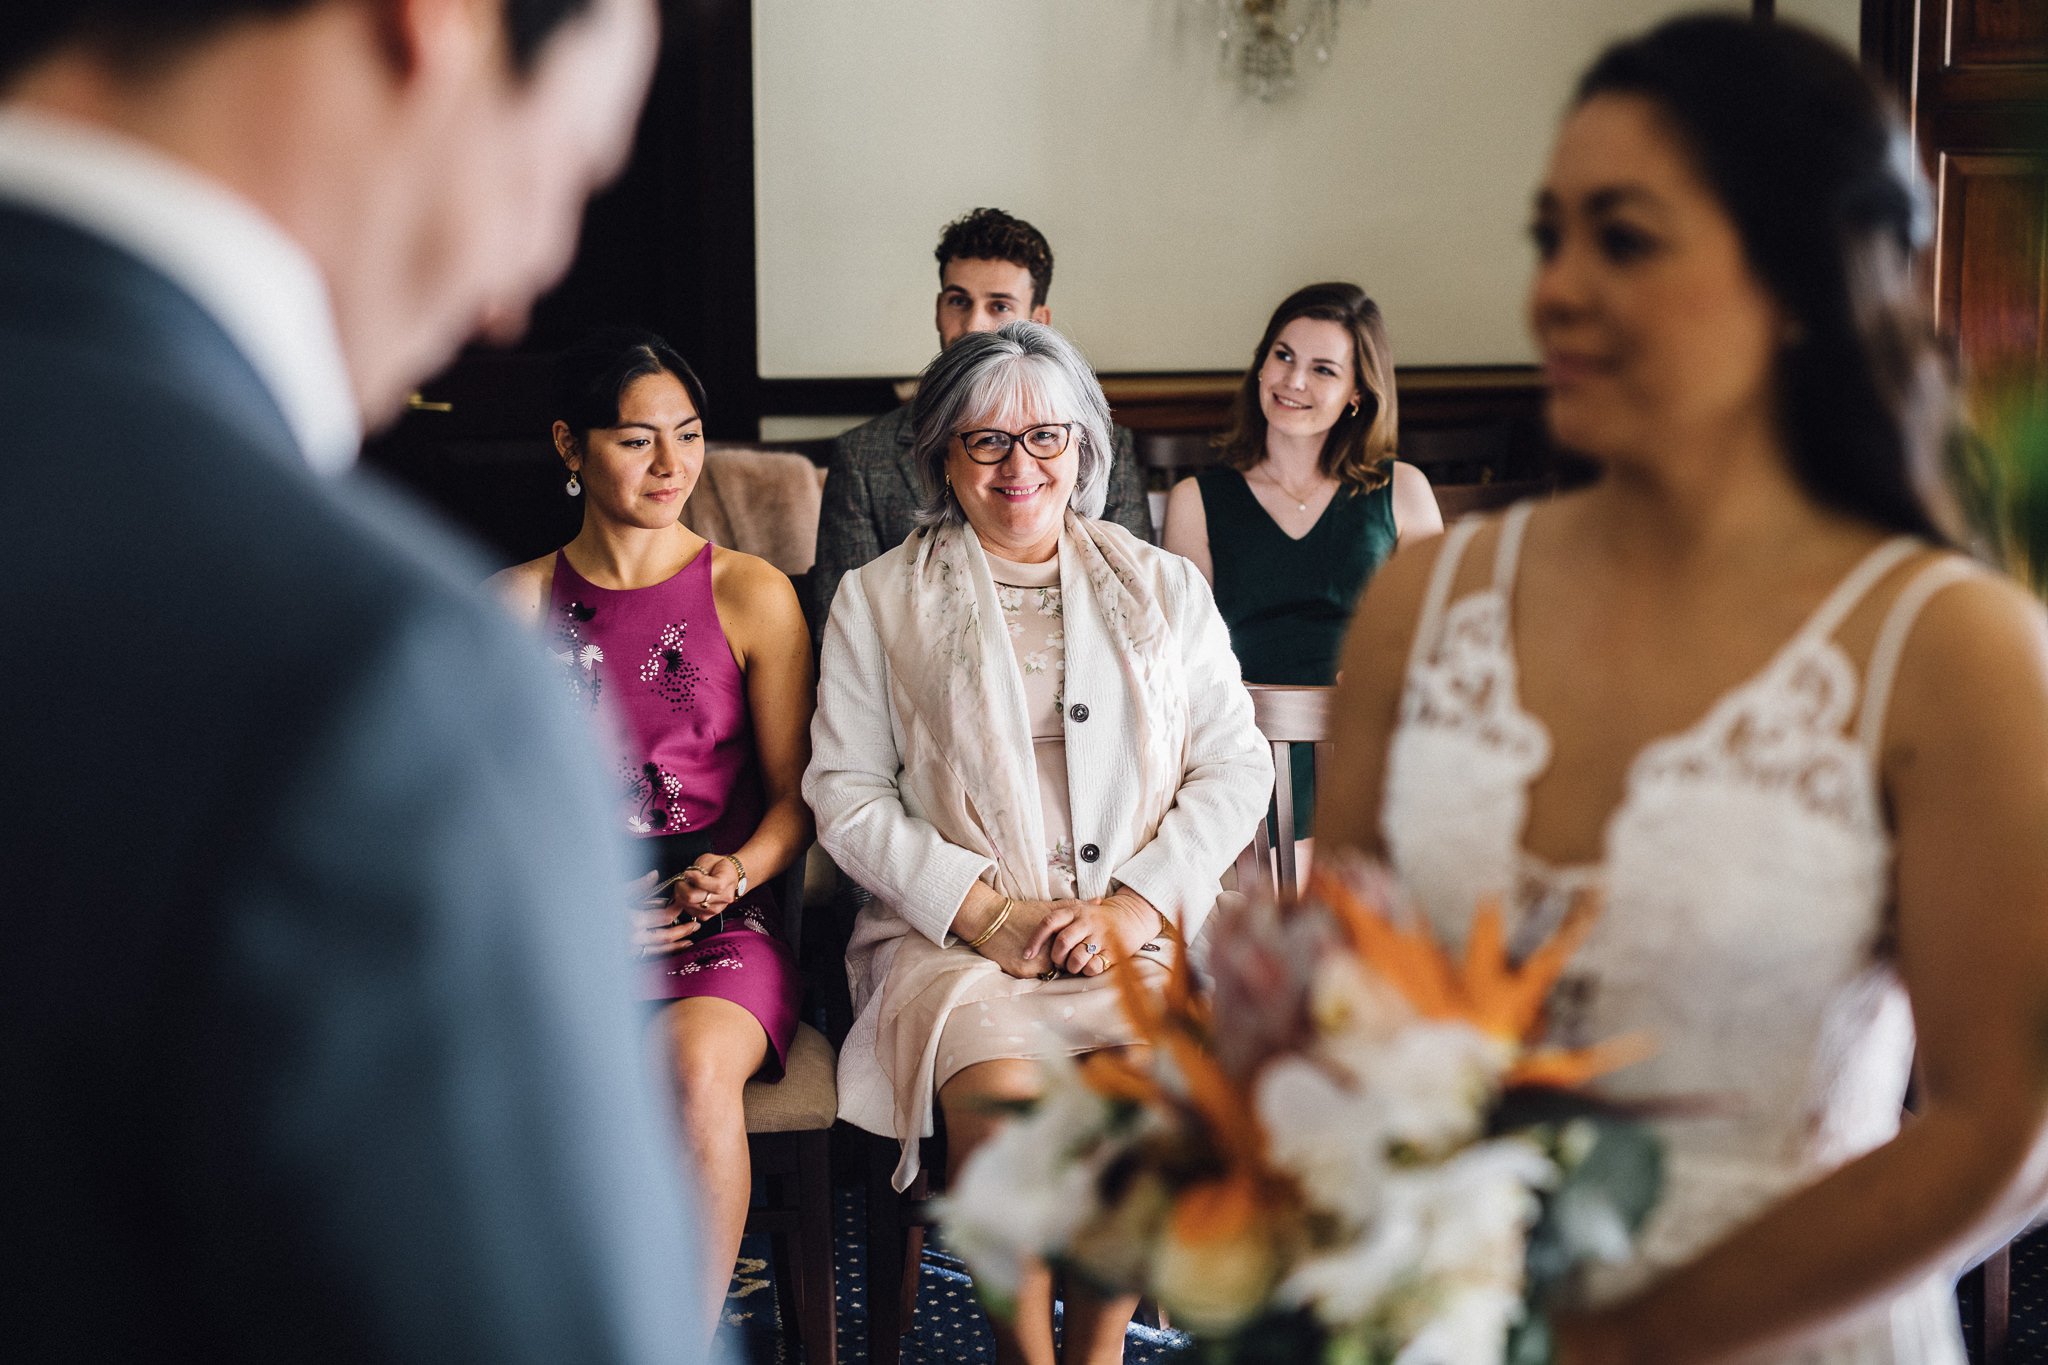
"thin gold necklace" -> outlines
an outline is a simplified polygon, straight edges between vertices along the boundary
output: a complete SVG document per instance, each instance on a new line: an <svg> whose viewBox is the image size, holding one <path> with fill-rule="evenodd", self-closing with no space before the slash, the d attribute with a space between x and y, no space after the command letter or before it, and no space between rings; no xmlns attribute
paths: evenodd
<svg viewBox="0 0 2048 1365"><path fill-rule="evenodd" d="M1258 470L1263 480L1297 502L1297 510L1305 513L1308 509L1307 498L1290 488L1267 469L1261 466ZM1313 496L1330 478L1326 475L1318 474L1309 496Z"/></svg>

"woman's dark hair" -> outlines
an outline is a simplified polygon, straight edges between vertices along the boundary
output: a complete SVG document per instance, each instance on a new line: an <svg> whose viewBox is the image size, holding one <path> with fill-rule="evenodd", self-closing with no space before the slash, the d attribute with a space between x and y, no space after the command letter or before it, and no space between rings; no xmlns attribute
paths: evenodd
<svg viewBox="0 0 2048 1365"><path fill-rule="evenodd" d="M1607 50L1581 79L1575 102L1611 95L1642 97L1655 105L1733 221L1750 268L1791 323L1775 368L1779 419L1797 478L1816 500L1889 529L1954 544L1963 532L1942 464L1954 412L1948 368L1910 271L1913 257L1932 237L1932 207L1910 136L1890 105L1845 53L1803 28L1718 15L1677 18Z"/></svg>
<svg viewBox="0 0 2048 1365"><path fill-rule="evenodd" d="M661 337L649 331L629 328L606 328L588 334L558 356L554 369L554 418L565 423L579 442L592 430L617 425L620 401L626 389L637 379L656 373L668 373L682 383L699 417L706 415L704 386L683 358Z"/></svg>
<svg viewBox="0 0 2048 1365"><path fill-rule="evenodd" d="M1353 342L1353 377L1359 392L1358 413L1344 412L1326 435L1318 466L1323 474L1368 491L1388 483L1398 446L1398 409L1392 353L1384 321L1376 303L1355 283L1331 282L1304 286L1282 302L1271 317L1236 396L1230 427L1215 442L1229 466L1247 471L1266 458L1267 422L1259 400L1259 376L1280 332L1298 317L1329 321L1343 326Z"/></svg>

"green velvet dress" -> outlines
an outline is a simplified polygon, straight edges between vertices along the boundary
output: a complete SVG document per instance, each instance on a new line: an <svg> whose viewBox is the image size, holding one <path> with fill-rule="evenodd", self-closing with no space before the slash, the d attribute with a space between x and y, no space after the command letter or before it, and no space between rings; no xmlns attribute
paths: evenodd
<svg viewBox="0 0 2048 1365"><path fill-rule="evenodd" d="M1298 540L1283 532L1258 501L1241 472L1220 466L1198 472L1214 575L1214 594L1247 682L1326 686L1334 681L1339 651L1359 594L1397 544L1391 481L1368 493L1348 484L1338 489L1313 527ZM1292 754L1297 837L1308 837L1313 819L1312 752L1304 745Z"/></svg>

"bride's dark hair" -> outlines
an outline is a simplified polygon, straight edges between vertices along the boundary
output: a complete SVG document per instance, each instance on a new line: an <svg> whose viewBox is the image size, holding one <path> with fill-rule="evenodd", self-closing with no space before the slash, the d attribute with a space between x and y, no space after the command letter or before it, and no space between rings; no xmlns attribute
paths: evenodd
<svg viewBox="0 0 2048 1365"><path fill-rule="evenodd" d="M1749 266L1792 323L1776 363L1778 414L1797 478L1817 500L1890 529L1955 544L1964 534L1943 465L1955 413L1947 365L1911 272L1913 258L1932 238L1932 202L1910 136L1886 99L1842 50L1797 26L1701 15L1678 18L1606 50L1580 81L1576 102L1613 94L1650 100L1734 222Z"/></svg>

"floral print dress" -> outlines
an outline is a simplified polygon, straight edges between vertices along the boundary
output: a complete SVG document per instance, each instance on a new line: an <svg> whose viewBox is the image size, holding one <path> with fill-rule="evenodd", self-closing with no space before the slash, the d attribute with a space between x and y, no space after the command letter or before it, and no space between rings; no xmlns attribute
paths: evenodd
<svg viewBox="0 0 2048 1365"><path fill-rule="evenodd" d="M1048 888L1054 897L1071 897L1077 894L1064 731L1066 657L1058 558L1036 565L1018 564L987 555L996 581L996 595L1023 680L1039 785L1043 826L1048 842L1046 856Z"/></svg>
<svg viewBox="0 0 2048 1365"><path fill-rule="evenodd" d="M1062 899L1078 895L1064 726L1066 653L1059 558L1040 564L1018 564L986 553L1000 607L1024 686L1046 840L1046 880L1049 895ZM945 1016L934 1074L938 1086L969 1065L1000 1058L1039 1058L1131 1044L1137 1040L1106 977L1061 976L1050 982L995 976ZM1147 944L1147 952L1122 968L1147 974L1164 973L1163 945Z"/></svg>

